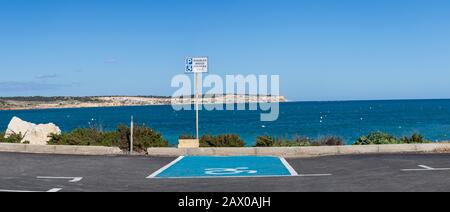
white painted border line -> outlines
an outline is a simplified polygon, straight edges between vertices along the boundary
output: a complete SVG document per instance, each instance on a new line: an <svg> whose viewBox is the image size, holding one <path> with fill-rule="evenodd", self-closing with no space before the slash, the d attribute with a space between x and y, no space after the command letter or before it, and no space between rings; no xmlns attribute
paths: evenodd
<svg viewBox="0 0 450 212"><path fill-rule="evenodd" d="M184 158L184 156L179 156L179 157L170 163L153 173L147 177L145 178L149 179L152 178L156 178L157 175L161 174L161 173L169 168Z"/></svg>
<svg viewBox="0 0 450 212"><path fill-rule="evenodd" d="M82 180L84 178L82 177L59 177L43 176L38 176L35 178L40 179L58 179L56 180L60 179L69 180L69 182L78 182Z"/></svg>
<svg viewBox="0 0 450 212"><path fill-rule="evenodd" d="M418 166L424 169L433 170L434 168L424 165L420 165Z"/></svg>
<svg viewBox="0 0 450 212"><path fill-rule="evenodd" d="M401 171L405 172L418 171L450 171L450 168L435 168L433 169L402 169Z"/></svg>
<svg viewBox="0 0 450 212"><path fill-rule="evenodd" d="M51 189L47 191L35 191L19 190L6 190L0 189L0 192L6 192L21 193L35 193L48 192L55 193L53 192L58 192L63 189L61 188L55 188Z"/></svg>
<svg viewBox="0 0 450 212"><path fill-rule="evenodd" d="M52 192L50 193L58 192L63 189L61 188L54 188L47 191L48 192Z"/></svg>
<svg viewBox="0 0 450 212"><path fill-rule="evenodd" d="M300 174L296 176L301 177L315 177L328 176L332 176L332 174Z"/></svg>
<svg viewBox="0 0 450 212"><path fill-rule="evenodd" d="M279 157L279 158L283 164L285 166L292 176L297 176L299 175L293 167L287 162L285 158L281 157Z"/></svg>
<svg viewBox="0 0 450 212"><path fill-rule="evenodd" d="M400 170L404 172L415 171L449 171L450 169L450 168L434 168L429 166L423 165L417 165L422 168L420 169L402 169Z"/></svg>
<svg viewBox="0 0 450 212"><path fill-rule="evenodd" d="M162 179L160 180L167 179L201 179L228 178L272 178L291 177L319 177L332 176L332 174L302 174L298 175L265 175L245 176L196 176L176 177L156 177L152 179Z"/></svg>

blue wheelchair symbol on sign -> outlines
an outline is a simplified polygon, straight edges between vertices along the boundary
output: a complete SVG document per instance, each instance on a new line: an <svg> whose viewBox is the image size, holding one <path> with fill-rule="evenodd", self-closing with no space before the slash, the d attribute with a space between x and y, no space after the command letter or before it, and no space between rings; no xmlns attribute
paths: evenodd
<svg viewBox="0 0 450 212"><path fill-rule="evenodd" d="M185 73L186 72L192 72L192 65L186 65Z"/></svg>

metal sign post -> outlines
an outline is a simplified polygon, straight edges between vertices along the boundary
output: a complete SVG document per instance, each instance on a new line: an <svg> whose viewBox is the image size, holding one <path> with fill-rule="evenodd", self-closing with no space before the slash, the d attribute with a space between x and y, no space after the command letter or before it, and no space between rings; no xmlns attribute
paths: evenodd
<svg viewBox="0 0 450 212"><path fill-rule="evenodd" d="M134 126L133 116L131 116L130 132L130 154L134 153L133 152L134 140L133 136Z"/></svg>
<svg viewBox="0 0 450 212"><path fill-rule="evenodd" d="M201 73L207 73L208 71L208 58L206 57L187 57L185 60L185 73L193 73L195 74L194 78L195 84L195 100L196 120L196 139L199 139L199 85Z"/></svg>
<svg viewBox="0 0 450 212"><path fill-rule="evenodd" d="M199 93L198 88L199 78L199 73L196 72L195 75L195 100L196 108L195 106L196 114L196 139L199 139Z"/></svg>

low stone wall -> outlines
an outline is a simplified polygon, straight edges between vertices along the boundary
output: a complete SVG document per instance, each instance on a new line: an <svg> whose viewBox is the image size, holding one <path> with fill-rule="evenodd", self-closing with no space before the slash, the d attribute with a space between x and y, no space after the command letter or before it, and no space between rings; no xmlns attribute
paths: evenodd
<svg viewBox="0 0 450 212"><path fill-rule="evenodd" d="M76 146L54 145L38 145L22 144L18 144L0 143L0 152L9 152L30 153L34 153L57 154L81 155L115 155L122 154L122 152L119 148L115 147L88 146Z"/></svg>
<svg viewBox="0 0 450 212"><path fill-rule="evenodd" d="M336 146L300 147L254 147L232 148L148 148L148 156L176 156L189 155L234 156L269 156L292 157L310 157L332 155L361 154L392 153L415 153L438 152L450 152L450 143L432 143L428 144L400 144L390 145ZM125 153L116 147L86 146L45 145L16 144L0 143L0 152L38 153L53 154L92 155L118 155Z"/></svg>
<svg viewBox="0 0 450 212"><path fill-rule="evenodd" d="M193 148L189 149L167 148L148 148L148 155L153 156L171 156L194 155L229 156L241 156L245 155L256 156L269 156L292 157L308 157L332 155L361 154L392 153L409 153L414 152L418 153L433 152L450 152L450 143L432 143L428 144L408 144L376 145L368 145L328 146L306 147L254 147L232 148Z"/></svg>

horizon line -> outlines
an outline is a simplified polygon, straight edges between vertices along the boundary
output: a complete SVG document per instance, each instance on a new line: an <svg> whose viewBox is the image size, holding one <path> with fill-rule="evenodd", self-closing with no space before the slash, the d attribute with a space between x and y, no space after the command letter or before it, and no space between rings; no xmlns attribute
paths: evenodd
<svg viewBox="0 0 450 212"><path fill-rule="evenodd" d="M292 100L283 95L272 95L275 96L282 96L286 98L286 102L349 102L354 101L352 102L359 101L409 101L432 100L450 100L450 97L428 98L390 98L382 99L378 98L374 99L341 99L319 100L300 100L296 99ZM87 95L83 96L69 95L64 96L64 95L47 96L43 95L29 95L27 96L0 96L0 100L3 98L16 98L39 97L49 98L56 97L74 97L78 98L101 97L147 97L152 98L150 97L157 98L170 98L173 96L157 95ZM251 94L230 94L233 95L247 95L251 96ZM231 95L229 94L210 94L213 95ZM271 94L261 95L262 96L272 96Z"/></svg>
<svg viewBox="0 0 450 212"><path fill-rule="evenodd" d="M396 98L376 99L345 99L325 100L287 100L287 102L348 102L367 101L415 101L434 100L450 100L450 97L444 97L442 98Z"/></svg>

